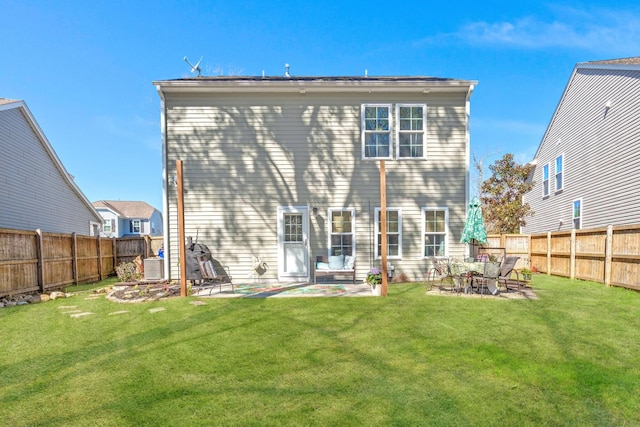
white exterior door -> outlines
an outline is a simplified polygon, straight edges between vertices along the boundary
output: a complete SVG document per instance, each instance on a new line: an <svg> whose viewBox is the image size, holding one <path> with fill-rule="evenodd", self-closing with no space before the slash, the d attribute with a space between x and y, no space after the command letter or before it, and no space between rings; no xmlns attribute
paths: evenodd
<svg viewBox="0 0 640 427"><path fill-rule="evenodd" d="M286 280L309 280L309 267L308 238L309 220L308 209L305 205L304 207L278 207L278 252L279 278Z"/></svg>

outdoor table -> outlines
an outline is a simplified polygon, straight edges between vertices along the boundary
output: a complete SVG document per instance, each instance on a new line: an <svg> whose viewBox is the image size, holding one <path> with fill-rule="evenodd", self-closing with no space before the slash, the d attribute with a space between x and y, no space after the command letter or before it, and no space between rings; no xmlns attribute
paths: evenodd
<svg viewBox="0 0 640 427"><path fill-rule="evenodd" d="M485 270L485 266L488 262L479 262L481 261L471 262L466 261L464 262L458 263L462 269L466 274L467 280L463 289L465 293L469 293L473 292L473 285L474 277L480 277L484 274ZM497 277L494 283L488 282L487 287L493 295L498 294Z"/></svg>

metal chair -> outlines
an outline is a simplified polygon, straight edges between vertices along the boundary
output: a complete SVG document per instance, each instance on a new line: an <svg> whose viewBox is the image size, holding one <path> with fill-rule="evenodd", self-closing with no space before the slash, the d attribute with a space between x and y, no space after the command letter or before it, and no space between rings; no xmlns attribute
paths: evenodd
<svg viewBox="0 0 640 427"><path fill-rule="evenodd" d="M492 295L497 295L499 292L497 284L499 274L500 270L500 263L496 262L486 262L484 266L484 271L482 276L479 276L474 279L478 285L478 289L482 297L486 288Z"/></svg>
<svg viewBox="0 0 640 427"><path fill-rule="evenodd" d="M518 271L514 269L516 264L520 257L514 256L507 256L500 267L498 278L498 285L503 284L506 292L510 291L509 290L509 285L515 284L518 290L520 290L522 286L522 282L520 280ZM516 277L515 282L511 277L515 271Z"/></svg>
<svg viewBox="0 0 640 427"><path fill-rule="evenodd" d="M435 285L435 283L438 279L440 282L439 291L442 292L444 280L449 278L449 271L447 263L438 259L434 257L429 257L432 265L430 269L424 274L425 280L427 287L427 291L430 291ZM431 284L429 287L429 282Z"/></svg>

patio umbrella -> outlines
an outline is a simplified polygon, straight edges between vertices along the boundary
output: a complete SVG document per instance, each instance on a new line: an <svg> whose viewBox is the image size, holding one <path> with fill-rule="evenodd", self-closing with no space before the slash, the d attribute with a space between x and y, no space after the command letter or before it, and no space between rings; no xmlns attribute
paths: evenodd
<svg viewBox="0 0 640 427"><path fill-rule="evenodd" d="M472 248L471 254L472 256L474 251L473 248L476 243L487 243L487 235L482 214L481 205L480 201L477 197L473 197L470 203L466 221L462 232L461 243L471 244Z"/></svg>

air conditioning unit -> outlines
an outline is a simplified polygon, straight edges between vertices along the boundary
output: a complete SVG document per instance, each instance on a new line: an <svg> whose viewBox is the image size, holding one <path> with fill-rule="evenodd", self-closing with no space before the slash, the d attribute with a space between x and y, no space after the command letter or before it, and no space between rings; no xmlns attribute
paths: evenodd
<svg viewBox="0 0 640 427"><path fill-rule="evenodd" d="M155 258L150 258L144 259L144 276L145 280L162 280L164 277L164 259L157 257Z"/></svg>

